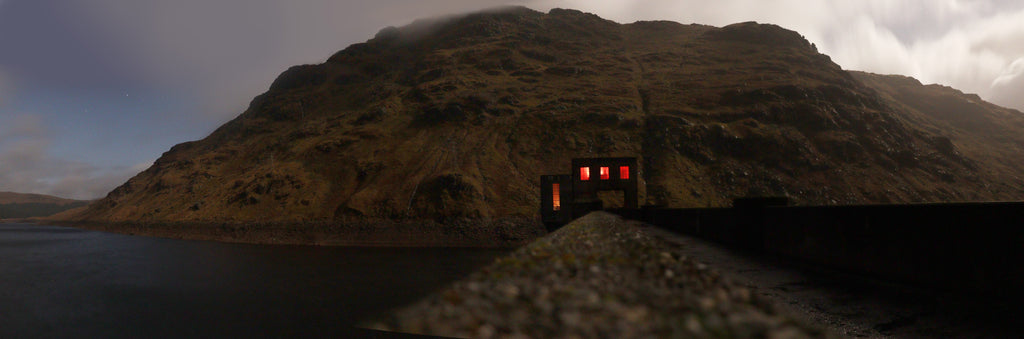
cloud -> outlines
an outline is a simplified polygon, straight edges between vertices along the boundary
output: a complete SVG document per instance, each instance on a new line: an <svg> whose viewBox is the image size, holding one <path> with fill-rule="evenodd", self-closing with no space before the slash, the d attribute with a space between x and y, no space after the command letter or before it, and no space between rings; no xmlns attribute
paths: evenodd
<svg viewBox="0 0 1024 339"><path fill-rule="evenodd" d="M9 103L14 95L15 88L12 80L8 73L1 68L0 69L0 110ZM1 1L0 5L2 5Z"/></svg>
<svg viewBox="0 0 1024 339"><path fill-rule="evenodd" d="M0 130L0 144L13 141L16 142L26 140L37 141L38 137L42 137L46 135L47 131L41 117L37 115L17 115L9 118L5 117L5 123Z"/></svg>
<svg viewBox="0 0 1024 339"><path fill-rule="evenodd" d="M201 101L202 112L192 112L223 122L241 113L253 97L267 90L275 77L292 65L324 62L331 55L349 45L369 39L379 30L389 25L404 25L415 19L486 8L502 4L508 0L454 0L415 2L403 0L352 1L306 0L280 1L276 0L227 1L187 0L165 1L106 0L89 0L87 6L81 6L79 13L112 40L120 41L120 46L134 46L131 52L132 63L153 82L166 87L191 89Z"/></svg>
<svg viewBox="0 0 1024 339"><path fill-rule="evenodd" d="M949 85L969 93L977 93L987 100L1000 104L1023 110L1024 106L1020 101L1011 101L1003 92L1008 86L1012 87L1014 75L1020 73L1019 61L1024 55L1024 9L989 14L981 13L945 30L942 34L929 39L921 39L892 48L902 47L898 52L908 54L909 67L897 68L903 74L914 76L927 83L932 82ZM858 64L857 60L850 60L849 64ZM875 45L867 45L863 48L873 48ZM1022 89L1018 82L1016 89ZM864 69L872 70L869 66Z"/></svg>
<svg viewBox="0 0 1024 339"><path fill-rule="evenodd" d="M992 86L992 101L1004 105L1024 111L1024 81L1024 58L1019 58L1013 62L1006 71L993 81Z"/></svg>
<svg viewBox="0 0 1024 339"><path fill-rule="evenodd" d="M665 20L721 26L749 20L772 23L800 32L843 67L881 73L897 73L916 77L925 82L939 82L997 101L992 84L1018 58L1024 56L1024 4L1015 1L979 0L848 0L826 1L785 0L721 0L712 2L692 0L600 1L588 0L497 0L477 1L469 0L341 2L325 0L255 0L246 2L191 0L170 1L90 0L75 11L121 46L133 46L129 63L153 80L170 87L191 89L202 102L196 116L223 122L241 113L252 97L266 90L276 76L291 65L322 62L334 52L372 37L377 30L389 25L403 25L417 19L472 11L505 4L521 4L544 11L554 7L577 8L623 23L641 20Z"/></svg>
<svg viewBox="0 0 1024 339"><path fill-rule="evenodd" d="M534 0L525 4L543 10L558 7L576 8L624 23L640 20L665 20L721 26L744 21L756 21L776 24L800 32L843 68L888 74L901 74L915 77L926 83L940 83L971 93L975 93L998 104L1024 110L1024 104L1013 92L1022 93L1019 58L1024 57L1024 4L1016 1L976 0L850 0L824 1L782 0L749 1L743 0L695 1L660 0L636 1Z"/></svg>
<svg viewBox="0 0 1024 339"><path fill-rule="evenodd" d="M101 197L111 190L148 166L151 162L129 167L108 166L104 167L86 163L56 159L50 155L53 136L45 121L38 115L23 114L12 117L4 117L5 124L0 127L0 191L47 194L76 199L92 199Z"/></svg>

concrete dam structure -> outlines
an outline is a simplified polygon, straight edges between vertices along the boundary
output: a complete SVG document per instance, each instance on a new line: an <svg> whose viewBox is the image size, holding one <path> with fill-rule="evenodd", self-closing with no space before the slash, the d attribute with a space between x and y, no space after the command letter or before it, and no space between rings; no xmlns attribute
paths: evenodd
<svg viewBox="0 0 1024 339"><path fill-rule="evenodd" d="M823 206L790 206L786 197L739 198L728 208L662 208L650 206L637 207L629 192L636 192L638 177L635 158L573 159L573 175L542 176L541 217L550 231L591 211L603 209L603 204L593 194L600 190L625 190L626 204L622 208L606 209L611 212L674 232L695 236L744 250L790 258L804 262L876 278L932 288L961 291L990 297L1024 299L1024 251L1024 202L988 202ZM628 181L623 171L615 172L616 167L629 168Z"/></svg>
<svg viewBox="0 0 1024 339"><path fill-rule="evenodd" d="M753 200L739 201L731 208L673 209L621 209L613 211L626 218L637 220L675 232L696 236L745 250L786 257L877 278L942 289L959 290L995 297L1024 298L1024 294L1019 287L1024 285L1024 229L1020 226L1024 217L1024 202L912 204L902 205L816 206L786 206L776 204L779 199L767 199L763 205Z"/></svg>

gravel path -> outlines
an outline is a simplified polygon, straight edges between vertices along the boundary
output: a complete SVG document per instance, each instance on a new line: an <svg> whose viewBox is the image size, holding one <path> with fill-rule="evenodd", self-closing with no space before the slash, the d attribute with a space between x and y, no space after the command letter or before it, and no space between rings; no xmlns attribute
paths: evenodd
<svg viewBox="0 0 1024 339"><path fill-rule="evenodd" d="M686 256L680 245L651 236L641 231L637 223L623 220L614 215L598 212L577 220L557 231L497 260L487 267L415 304L395 311L367 325L373 329L455 337L583 337L612 338L635 337L815 338L836 336L779 312L772 304L748 289L724 279L716 272Z"/></svg>

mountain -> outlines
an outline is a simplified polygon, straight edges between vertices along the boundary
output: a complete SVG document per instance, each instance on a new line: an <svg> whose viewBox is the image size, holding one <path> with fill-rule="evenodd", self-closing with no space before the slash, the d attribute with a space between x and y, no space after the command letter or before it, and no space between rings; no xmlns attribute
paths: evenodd
<svg viewBox="0 0 1024 339"><path fill-rule="evenodd" d="M640 156L643 203L676 207L728 205L733 197L753 195L790 195L798 204L836 204L1021 199L1024 186L1018 175L1024 167L1022 114L942 86L925 86L910 78L844 71L799 34L774 25L749 22L720 27L659 21L619 24L588 13L558 8L545 13L517 7L416 22L401 28L388 27L366 42L349 46L321 64L295 66L282 73L246 111L201 140L176 145L145 170L78 215L77 220L151 222L287 222L411 217L445 221L536 216L539 202L538 176L568 172L571 157Z"/></svg>
<svg viewBox="0 0 1024 339"><path fill-rule="evenodd" d="M87 201L75 200L56 197L47 195L18 193L12 192L0 192L0 219L17 218L42 217L85 206L90 202Z"/></svg>

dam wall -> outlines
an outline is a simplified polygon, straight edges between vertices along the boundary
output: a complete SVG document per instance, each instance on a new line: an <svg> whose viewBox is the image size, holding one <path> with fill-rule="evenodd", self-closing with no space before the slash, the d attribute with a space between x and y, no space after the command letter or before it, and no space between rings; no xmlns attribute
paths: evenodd
<svg viewBox="0 0 1024 339"><path fill-rule="evenodd" d="M1024 202L964 203L834 206L781 206L773 200L748 199L736 202L732 208L681 209L651 208L613 211L626 218L638 220L675 232L696 236L737 248L785 257L882 279L951 290L967 290L991 296L1023 298L1024 280Z"/></svg>

